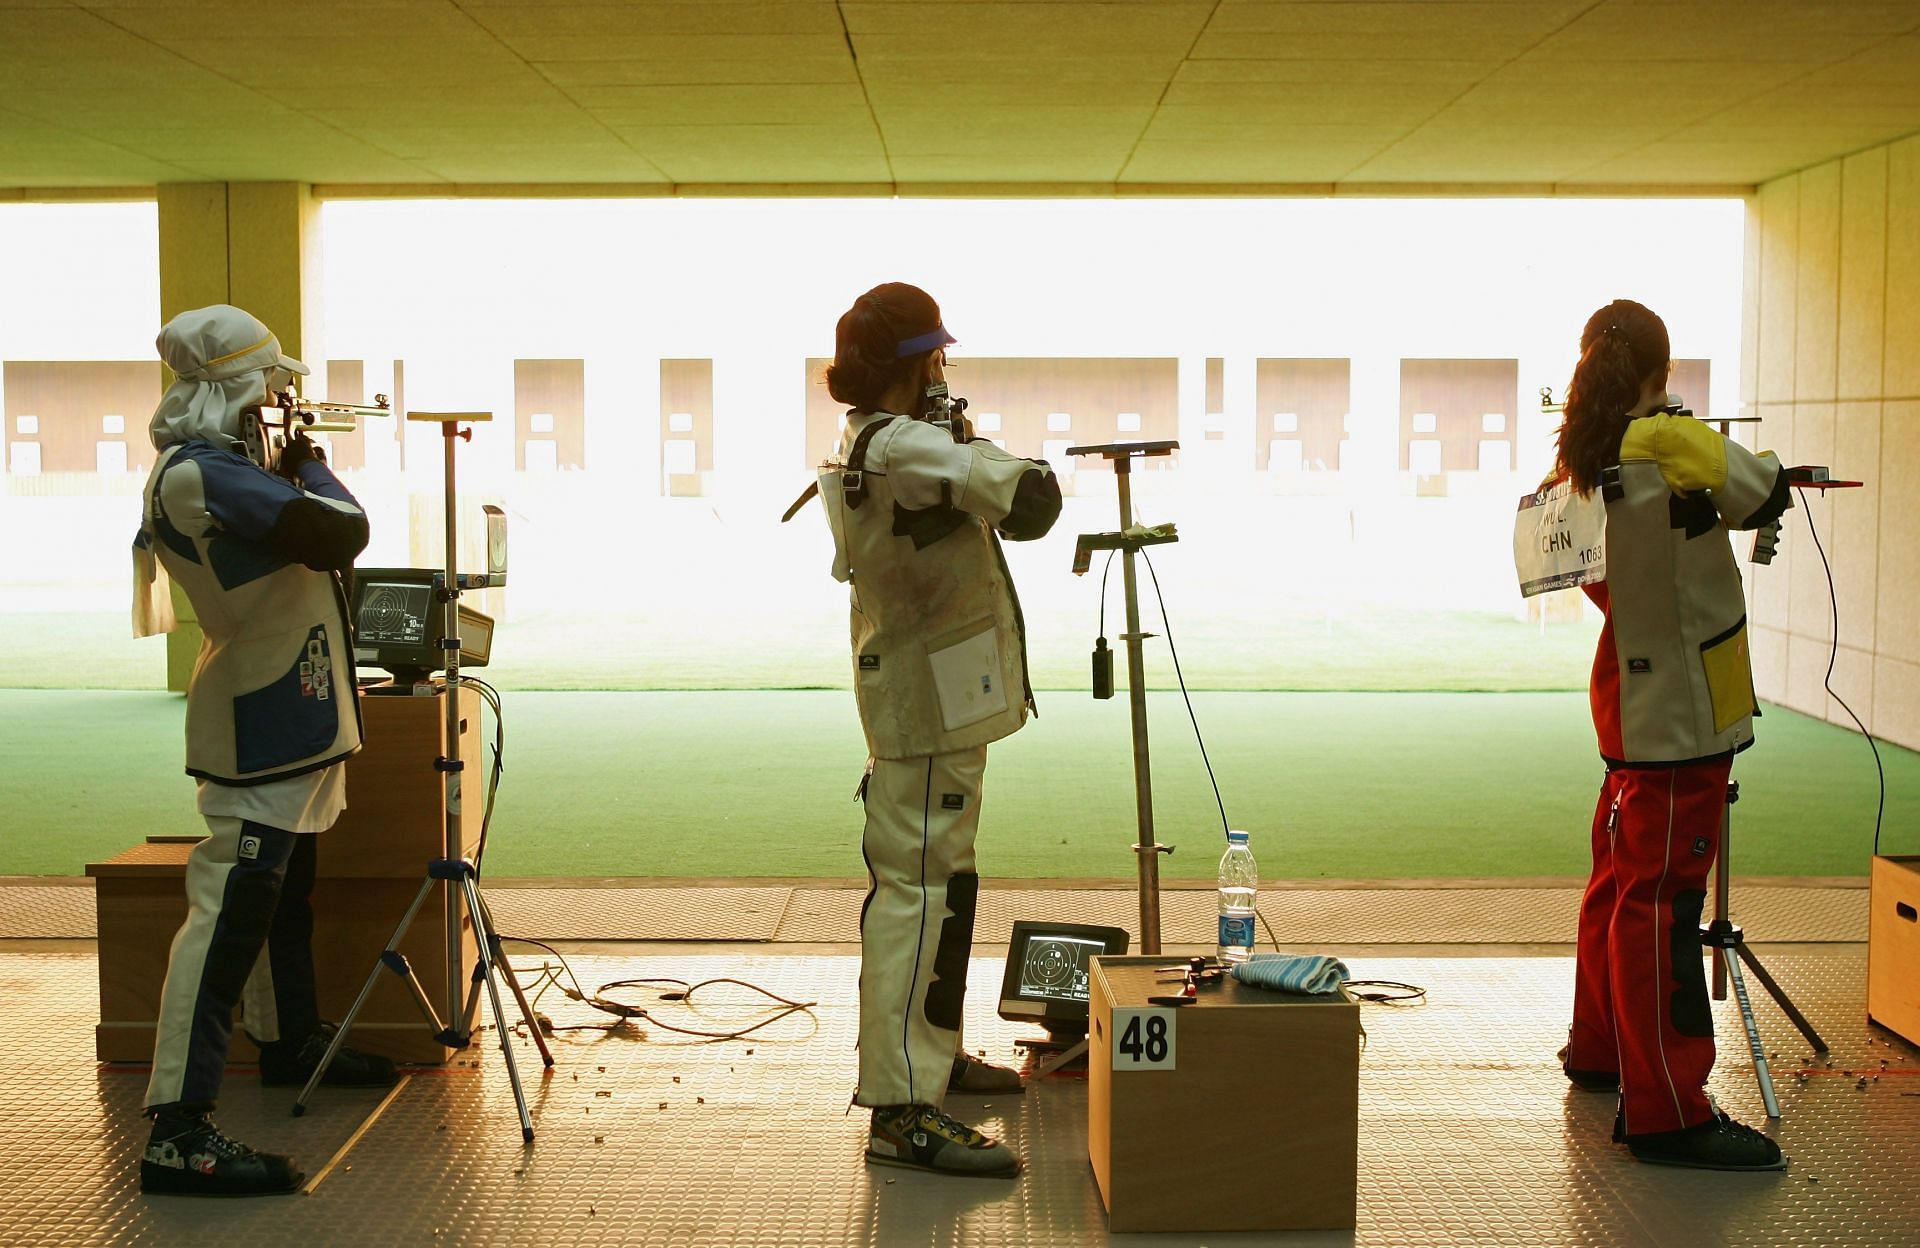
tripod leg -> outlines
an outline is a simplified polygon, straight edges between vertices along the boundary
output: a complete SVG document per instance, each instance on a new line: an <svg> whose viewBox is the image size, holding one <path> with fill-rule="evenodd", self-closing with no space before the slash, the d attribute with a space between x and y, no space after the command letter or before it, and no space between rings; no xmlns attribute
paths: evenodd
<svg viewBox="0 0 1920 1248"><path fill-rule="evenodd" d="M1780 1118L1780 1108L1744 978L1741 974L1737 960L1727 959L1726 964L1737 999L1767 1117L1774 1120Z"/></svg>
<svg viewBox="0 0 1920 1248"><path fill-rule="evenodd" d="M1731 804L1738 799L1738 784L1729 780L1726 791L1726 801L1722 806L1715 863L1713 920L1717 925L1730 922L1729 904L1731 875L1730 866ZM1712 983L1712 998L1716 1001L1727 1000L1728 966L1734 960L1727 948L1716 946L1713 950Z"/></svg>
<svg viewBox="0 0 1920 1248"><path fill-rule="evenodd" d="M1739 955L1775 1002L1788 1017L1816 1052L1824 1053L1828 1051L1828 1047L1818 1033L1745 944L1738 946Z"/></svg>
<svg viewBox="0 0 1920 1248"><path fill-rule="evenodd" d="M479 898L476 881L470 874L461 881L480 949L480 967L490 999L495 1025L520 1121L524 1141L530 1143L534 1138L534 1131L511 1043L511 1036L491 957L492 934L486 923L484 908Z"/></svg>
<svg viewBox="0 0 1920 1248"><path fill-rule="evenodd" d="M462 1014L460 1037L463 1046L471 1041L478 1015L478 1008L484 980L489 973L489 955L484 936L476 929L476 941L478 952Z"/></svg>
<svg viewBox="0 0 1920 1248"><path fill-rule="evenodd" d="M502 942L492 921L490 909L483 894L480 901L485 912L493 964L499 968L518 1006L522 1017L546 1067L553 1067L554 1060L536 1016L514 969L504 953Z"/></svg>
<svg viewBox="0 0 1920 1248"><path fill-rule="evenodd" d="M330 1067L373 989L382 969L392 969L399 974L403 967L416 1001L437 1033L440 1029L438 1019L406 962L397 952L397 948L434 885L434 880L424 879L413 901L403 915L347 1013L342 1020L321 1060L294 1103L293 1116L303 1116L309 1098Z"/></svg>
<svg viewBox="0 0 1920 1248"><path fill-rule="evenodd" d="M1058 1069L1088 1053L1089 1040L1083 1039L1073 1045L1051 1056L1035 1067L1030 1076L1030 1080L1038 1080L1046 1077Z"/></svg>

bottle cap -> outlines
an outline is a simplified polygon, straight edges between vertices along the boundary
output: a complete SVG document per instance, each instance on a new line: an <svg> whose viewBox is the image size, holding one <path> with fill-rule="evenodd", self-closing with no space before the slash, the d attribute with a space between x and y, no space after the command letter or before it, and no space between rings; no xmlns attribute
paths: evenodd
<svg viewBox="0 0 1920 1248"><path fill-rule="evenodd" d="M1249 839L1249 833L1241 830L1231 830L1227 832L1227 837L1230 843L1246 843Z"/></svg>

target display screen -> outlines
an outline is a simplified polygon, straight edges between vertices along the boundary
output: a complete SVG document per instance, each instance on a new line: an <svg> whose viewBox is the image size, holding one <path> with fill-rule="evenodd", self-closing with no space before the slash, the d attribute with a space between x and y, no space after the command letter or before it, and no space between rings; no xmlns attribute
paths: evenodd
<svg viewBox="0 0 1920 1248"><path fill-rule="evenodd" d="M1027 943L1019 977L1018 992L1022 997L1086 1003L1089 999L1089 970L1091 957L1107 951L1105 941L1065 935L1034 935Z"/></svg>
<svg viewBox="0 0 1920 1248"><path fill-rule="evenodd" d="M431 589L428 585L382 582L373 582L365 585L361 593L357 623L357 641L363 645L419 645L427 639L429 613L433 606Z"/></svg>

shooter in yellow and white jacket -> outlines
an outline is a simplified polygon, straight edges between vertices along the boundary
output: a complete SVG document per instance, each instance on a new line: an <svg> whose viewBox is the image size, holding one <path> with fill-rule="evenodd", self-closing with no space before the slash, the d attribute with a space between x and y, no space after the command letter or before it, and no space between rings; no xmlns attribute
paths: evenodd
<svg viewBox="0 0 1920 1248"><path fill-rule="evenodd" d="M1775 1170L1786 1163L1772 1139L1719 1113L1704 1090L1715 1056L1699 929L1735 752L1751 746L1755 705L1746 633L1745 598L1728 531L1774 524L1791 501L1785 472L1772 455L1755 455L1695 419L1666 409L1671 347L1664 322L1638 302L1619 300L1588 320L1559 438L1555 477L1587 496L1598 489L1606 510L1606 577L1585 590L1605 614L1590 683L1592 715L1606 772L1592 826L1593 869L1580 912L1573 1022L1561 1061L1569 1078L1584 1089L1621 1091L1615 1137L1645 1162L1725 1170Z"/></svg>

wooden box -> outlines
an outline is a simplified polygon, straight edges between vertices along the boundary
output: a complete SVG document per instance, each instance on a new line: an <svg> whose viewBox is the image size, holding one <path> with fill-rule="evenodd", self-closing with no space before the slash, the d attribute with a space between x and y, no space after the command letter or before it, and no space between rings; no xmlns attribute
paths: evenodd
<svg viewBox="0 0 1920 1248"><path fill-rule="evenodd" d="M1867 1007L1869 1018L1913 1043L1920 1044L1920 856L1881 856L1874 857L1871 870Z"/></svg>
<svg viewBox="0 0 1920 1248"><path fill-rule="evenodd" d="M1202 989L1196 1003L1143 1015L1131 1011L1153 1008L1147 998L1177 991L1179 981L1155 980L1155 970L1183 961L1168 956L1096 958L1090 989L1088 1152L1114 1232L1159 1231L1183 1232L1352 1228L1356 1222L1358 1075L1361 1035L1358 1004L1339 994L1307 996L1249 988L1234 981Z"/></svg>
<svg viewBox="0 0 1920 1248"><path fill-rule="evenodd" d="M427 861L444 855L443 779L432 764L443 752L445 694L432 697L361 696L366 745L347 765L347 809L332 828L318 835L313 948L321 1017L340 1021L424 877ZM95 880L101 1009L95 1049L101 1062L142 1063L151 1061L159 1000L171 943L187 914L183 873L192 842L174 840L144 843L86 869ZM401 979L384 973L354 1027L352 1045L409 1062L443 1063L452 1051L432 1038ZM416 917L401 948L444 1021L450 943L445 891L437 886ZM470 794L484 794L478 694L462 691L461 749ZM483 802L469 799L462 808L463 853L471 855L478 839ZM464 984L476 955L470 926L462 916L456 978ZM243 1063L258 1056L242 1028L235 1026L231 1059Z"/></svg>

